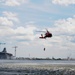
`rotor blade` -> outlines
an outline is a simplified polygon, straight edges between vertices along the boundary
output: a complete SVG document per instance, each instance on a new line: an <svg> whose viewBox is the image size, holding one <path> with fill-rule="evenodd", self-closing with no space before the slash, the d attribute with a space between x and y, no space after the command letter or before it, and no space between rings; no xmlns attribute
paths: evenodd
<svg viewBox="0 0 75 75"><path fill-rule="evenodd" d="M38 32L47 32L45 31L35 31Z"/></svg>
<svg viewBox="0 0 75 75"><path fill-rule="evenodd" d="M46 30L47 31L48 31L47 27Z"/></svg>

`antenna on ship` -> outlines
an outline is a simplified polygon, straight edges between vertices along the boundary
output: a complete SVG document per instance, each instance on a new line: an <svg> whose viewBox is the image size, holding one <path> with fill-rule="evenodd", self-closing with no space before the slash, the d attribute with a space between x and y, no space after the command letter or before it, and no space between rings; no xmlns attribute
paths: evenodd
<svg viewBox="0 0 75 75"><path fill-rule="evenodd" d="M17 46L12 47L15 48L15 52L14 56L16 57L16 50Z"/></svg>
<svg viewBox="0 0 75 75"><path fill-rule="evenodd" d="M0 51L1 49L1 45L4 44L5 45L7 43L1 43L0 41Z"/></svg>

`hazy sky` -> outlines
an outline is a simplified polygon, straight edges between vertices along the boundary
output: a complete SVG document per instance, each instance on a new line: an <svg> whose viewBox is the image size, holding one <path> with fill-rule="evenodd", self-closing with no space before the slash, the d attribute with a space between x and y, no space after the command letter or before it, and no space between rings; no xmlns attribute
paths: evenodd
<svg viewBox="0 0 75 75"><path fill-rule="evenodd" d="M58 57L64 58L69 56L75 58L75 0L0 0L0 43L6 43L5 45L3 44L0 45L0 51L2 51L3 47L5 47L7 48L7 52L12 53L14 56L14 46L18 46L17 51L17 57L33 57L48 58L46 57L53 58L51 57L60 58ZM47 28L53 35L53 37L52 38L44 39L39 39L41 33L35 31L40 30L45 30ZM46 49L46 51L43 50L44 46Z"/></svg>

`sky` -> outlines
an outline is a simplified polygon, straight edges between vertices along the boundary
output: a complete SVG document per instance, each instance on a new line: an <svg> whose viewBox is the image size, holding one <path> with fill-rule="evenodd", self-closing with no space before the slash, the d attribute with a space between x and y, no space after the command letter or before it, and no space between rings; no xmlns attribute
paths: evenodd
<svg viewBox="0 0 75 75"><path fill-rule="evenodd" d="M0 51L2 51L5 46L7 50L7 52L14 54L13 55L15 54L15 48L12 48L16 46L17 46L16 51L16 57L31 57L37 58L35 57L42 58L53 58L51 57L60 58L66 58L68 57L75 58L75 0L0 0ZM38 31L46 31L47 28L51 33L52 33L53 37L45 39L40 39L38 38L42 35L41 34L45 35L44 34L43 32L35 32ZM45 51L42 49L46 48L46 50ZM7 44L4 44L5 43Z"/></svg>

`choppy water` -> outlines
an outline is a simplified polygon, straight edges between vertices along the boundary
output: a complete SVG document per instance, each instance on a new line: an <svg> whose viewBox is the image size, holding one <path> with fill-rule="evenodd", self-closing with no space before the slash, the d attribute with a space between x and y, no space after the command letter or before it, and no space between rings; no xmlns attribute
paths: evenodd
<svg viewBox="0 0 75 75"><path fill-rule="evenodd" d="M74 61L70 60L72 61L68 60L70 61L64 60L0 60L0 75L75 75L75 61Z"/></svg>

